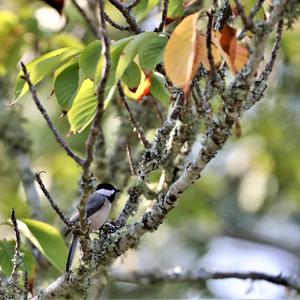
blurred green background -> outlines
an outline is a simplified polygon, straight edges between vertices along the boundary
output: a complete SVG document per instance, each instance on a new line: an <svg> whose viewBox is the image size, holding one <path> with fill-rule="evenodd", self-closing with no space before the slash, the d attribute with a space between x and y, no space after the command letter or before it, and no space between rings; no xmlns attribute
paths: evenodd
<svg viewBox="0 0 300 300"><path fill-rule="evenodd" d="M232 137L223 150L206 169L201 180L185 192L177 208L171 212L166 221L157 232L145 236L137 249L130 251L114 264L113 270L127 270L180 267L192 269L203 267L213 271L264 271L272 274L299 275L300 235L300 116L300 25L298 21L293 30L284 33L280 55L270 79L270 83L264 99L244 115L241 123L242 135L240 139ZM28 61L42 53L65 46L85 45L94 39L84 21L72 4L67 2L63 17L40 1L0 0L0 109L3 115L11 109L8 105L12 99L12 93L21 58ZM46 171L43 179L58 204L68 214L75 208L80 170L65 154L57 144L28 94L13 107L23 116L23 126L31 141L32 172ZM206 291L202 286L182 284L142 286L109 282L105 294L105 298L178 298L197 299L203 297L238 298L284 298L293 296L291 291L268 283L233 280L209 281ZM0 145L0 223L5 222L9 218L11 207L15 207L17 218L30 218L30 211L28 207L18 169L18 165L6 141L2 139ZM69 130L66 118L59 118L60 113L54 97L50 97L51 87L46 81L38 86L39 95L61 133L66 136ZM104 133L108 146L116 138L115 133L120 125L113 113L109 111L104 122ZM40 192L41 203L45 221L60 230L62 224ZM83 155L87 129L82 134L65 137L72 148ZM35 265L36 272L40 272L50 280L60 273L48 265L44 271ZM0 228L0 240L13 238L12 230L3 224ZM143 27L152 27L157 21L154 13L144 20ZM124 35L110 27L112 37L117 39ZM127 196L123 193L115 212L122 206ZM201 140L200 136L194 150L199 149ZM141 208L146 208L150 202L144 201ZM17 121L3 118L1 122ZM152 185L158 181L154 175Z"/></svg>

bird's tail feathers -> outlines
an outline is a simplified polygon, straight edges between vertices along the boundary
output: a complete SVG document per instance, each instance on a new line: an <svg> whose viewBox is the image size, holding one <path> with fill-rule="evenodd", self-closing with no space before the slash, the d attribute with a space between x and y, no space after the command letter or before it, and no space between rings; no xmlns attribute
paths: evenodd
<svg viewBox="0 0 300 300"><path fill-rule="evenodd" d="M69 272L70 269L73 261L76 248L77 244L78 244L79 236L75 235L74 234L72 241L69 251L66 265L66 272Z"/></svg>

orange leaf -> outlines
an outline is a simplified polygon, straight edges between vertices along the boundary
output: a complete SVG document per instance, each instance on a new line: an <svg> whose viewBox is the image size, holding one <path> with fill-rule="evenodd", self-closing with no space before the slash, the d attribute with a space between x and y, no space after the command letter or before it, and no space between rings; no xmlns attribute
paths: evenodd
<svg viewBox="0 0 300 300"><path fill-rule="evenodd" d="M222 56L225 60L232 73L236 73L240 71L248 60L249 56L249 52L248 48L237 40L236 35L236 29L227 25L225 25L221 32L214 32L212 38L214 43L220 52Z"/></svg>
<svg viewBox="0 0 300 300"><path fill-rule="evenodd" d="M196 28L197 20L199 16L199 12L187 17L183 19L179 25L175 29L170 37L164 52L164 64L167 75L172 82L177 86L186 90L188 89L188 85L195 73L195 68L193 68L196 49Z"/></svg>
<svg viewBox="0 0 300 300"><path fill-rule="evenodd" d="M128 97L133 99L139 101L143 100L144 97L149 95L150 94L151 82L151 76L145 76L145 75L142 71L141 76L141 78L140 83L138 87L135 91L131 91L127 86L126 84L124 87L124 91L125 93Z"/></svg>

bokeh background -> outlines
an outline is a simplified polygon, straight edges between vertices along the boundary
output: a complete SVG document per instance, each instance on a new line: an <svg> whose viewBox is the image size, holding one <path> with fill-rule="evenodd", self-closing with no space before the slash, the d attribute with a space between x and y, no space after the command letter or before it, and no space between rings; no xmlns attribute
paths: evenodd
<svg viewBox="0 0 300 300"><path fill-rule="evenodd" d="M265 98L246 114L241 121L241 138L232 137L225 147L207 168L201 180L185 192L176 209L171 212L166 221L155 233L145 235L137 249L131 250L116 262L112 269L124 271L178 267L194 270L201 267L211 271L260 271L276 275L281 273L288 276L299 276L300 266L300 103L300 22L292 30L284 33L280 55L273 72ZM41 1L0 0L0 111L4 112L10 109L7 105L12 99L13 88L21 59L28 61L47 51L67 46L85 45L94 39L86 24L73 5L67 2L62 16ZM78 183L81 171L57 144L28 94L14 106L24 118L23 125L31 141L32 171L47 171L43 178L52 195L65 212L69 214L74 207L78 194ZM198 299L202 297L231 298L286 298L294 296L293 292L270 283L232 280L209 281L205 290L202 286L183 284L168 284L151 286L109 282L105 292L105 298L177 298ZM5 141L0 140L0 223L4 223L9 217L11 207L15 207L19 219L31 216L24 192L17 164ZM59 118L60 112L51 91L51 85L45 81L37 87L40 97L60 131L65 137L70 129L65 118ZM104 122L104 133L108 145L114 141L114 134L121 125L112 111L107 113ZM44 197L40 194L45 221L60 229L62 225ZM80 134L66 137L70 145L79 153L84 153L84 143L88 130ZM159 19L155 9L142 23L145 29L154 27ZM0 228L0 239L13 239L13 231L3 224ZM50 281L60 273L48 265L43 274ZM116 215L126 198L123 193L114 211ZM118 39L125 35L109 27L113 38ZM192 151L199 149L201 140L200 136ZM153 176L152 185L157 184L158 176ZM144 201L141 207L146 208L150 202ZM119 16L111 9L117 21Z"/></svg>

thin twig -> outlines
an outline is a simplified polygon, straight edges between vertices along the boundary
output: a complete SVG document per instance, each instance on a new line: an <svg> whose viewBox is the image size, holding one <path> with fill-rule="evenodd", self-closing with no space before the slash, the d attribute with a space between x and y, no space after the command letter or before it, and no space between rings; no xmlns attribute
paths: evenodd
<svg viewBox="0 0 300 300"><path fill-rule="evenodd" d="M14 256L13 261L13 269L11 275L12 280L16 283L17 283L18 279L18 273L23 263L21 253L21 244L20 231L19 231L17 222L14 209L12 207L11 214L11 222L12 222L15 233L16 243Z"/></svg>
<svg viewBox="0 0 300 300"><path fill-rule="evenodd" d="M56 203L55 203L46 187L45 186L41 178L41 173L44 173L42 172L38 172L40 173L35 173L35 178L40 187L40 188L43 192L45 196L48 200L50 204L53 209L63 222L66 226L72 229L74 226L69 220L63 213Z"/></svg>
<svg viewBox="0 0 300 300"><path fill-rule="evenodd" d="M86 22L86 23L90 29L93 34L94 34L97 39L100 39L100 36L99 31L97 26L93 21L88 15L82 7L78 4L76 0L71 0L74 5L77 9L78 11L82 16Z"/></svg>
<svg viewBox="0 0 300 300"><path fill-rule="evenodd" d="M109 0L109 2L119 10L126 20L129 26L130 31L134 33L141 33L142 31L138 24L137 23L135 17L131 14L130 9L128 9L126 5L124 5L120 2L117 0Z"/></svg>
<svg viewBox="0 0 300 300"><path fill-rule="evenodd" d="M126 100L124 91L120 81L119 81L117 86L118 86L119 95L122 102L128 112L130 121L132 126L134 130L137 134L139 139L146 149L150 148L150 144L146 137L143 129L140 124L135 118Z"/></svg>
<svg viewBox="0 0 300 300"><path fill-rule="evenodd" d="M119 30L124 31L130 31L130 30L129 26L125 26L118 24L114 21L111 19L109 15L105 13L105 19L110 25Z"/></svg>
<svg viewBox="0 0 300 300"><path fill-rule="evenodd" d="M83 166L83 160L72 151L70 147L63 138L58 131L56 127L52 122L47 112L43 106L42 106L41 102L38 97L37 94L35 87L32 82L30 78L30 76L24 63L22 61L21 63L22 68L24 75L24 77L23 77L26 81L29 87L32 97L32 98L36 105L38 109L39 110L46 121L48 125L48 126L54 135L56 140L66 152L68 156L69 156L77 163L82 166Z"/></svg>
<svg viewBox="0 0 300 300"><path fill-rule="evenodd" d="M28 299L29 287L28 273L25 269L24 274L24 300L27 300Z"/></svg>
<svg viewBox="0 0 300 300"><path fill-rule="evenodd" d="M212 80L213 85L216 85L217 81L217 73L213 55L212 52L212 30L213 18L213 14L209 13L206 15L208 16L207 33L206 43L207 51L207 55L210 67L211 80Z"/></svg>
<svg viewBox="0 0 300 300"><path fill-rule="evenodd" d="M234 0L236 4L237 11L242 20L243 24L245 28L246 29L252 31L250 32L255 32L255 25L252 18L247 17L244 7L240 0Z"/></svg>
<svg viewBox="0 0 300 300"><path fill-rule="evenodd" d="M252 105L260 100L263 96L266 89L268 85L267 81L272 71L277 57L279 52L281 39L282 37L282 33L284 22L282 18L278 23L276 33L276 38L271 52L271 56L269 62L268 62L258 78L255 82L254 88L252 89L251 93L250 101L247 101L245 107L249 106L247 105Z"/></svg>
<svg viewBox="0 0 300 300"><path fill-rule="evenodd" d="M148 284L167 283L190 283L205 284L209 280L219 280L232 278L236 279L247 280L263 280L277 285L281 285L286 287L291 288L299 292L300 290L300 286L298 281L289 277L284 276L281 274L277 275L273 275L259 272L209 272L203 269L194 272L190 271L183 271L180 267L176 267L176 268L165 271L138 271L127 273L111 273L111 279L115 281L127 282L139 284Z"/></svg>
<svg viewBox="0 0 300 300"><path fill-rule="evenodd" d="M252 20L253 23L254 18L261 8L265 0L258 0L255 5L252 9L249 15L248 19ZM245 28L243 28L238 37L238 40L241 40L244 36L247 29Z"/></svg>
<svg viewBox="0 0 300 300"><path fill-rule="evenodd" d="M260 77L261 80L267 80L269 76L273 69L274 65L275 62L279 52L282 35L283 27L284 24L283 17L278 23L276 31L276 37L274 45L271 52L271 57Z"/></svg>
<svg viewBox="0 0 300 300"><path fill-rule="evenodd" d="M156 31L158 32L162 32L166 24L167 13L168 11L169 4L169 0L164 0L163 3L163 8L162 13L161 22L159 26Z"/></svg>
<svg viewBox="0 0 300 300"><path fill-rule="evenodd" d="M134 0L134 1L126 6L128 10L130 10L137 6L140 2L140 0Z"/></svg>
<svg viewBox="0 0 300 300"><path fill-rule="evenodd" d="M163 114L162 108L160 104L156 99L157 98L151 97L150 98L149 96L150 102L151 100L154 105L154 106L156 113L157 116L160 121L163 122L165 119L164 112Z"/></svg>
<svg viewBox="0 0 300 300"><path fill-rule="evenodd" d="M137 173L133 163L132 152L130 147L129 144L126 144L126 149L128 160L129 166L132 174L134 177Z"/></svg>

